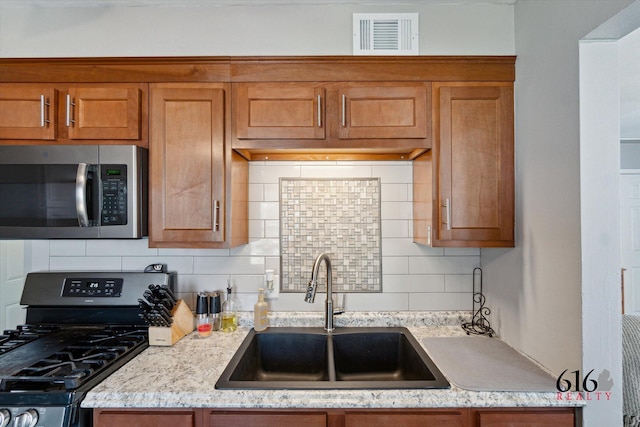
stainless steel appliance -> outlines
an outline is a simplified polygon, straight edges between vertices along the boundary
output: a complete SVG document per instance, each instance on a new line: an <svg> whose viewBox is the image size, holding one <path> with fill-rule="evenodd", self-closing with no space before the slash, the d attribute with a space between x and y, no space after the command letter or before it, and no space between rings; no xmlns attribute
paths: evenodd
<svg viewBox="0 0 640 427"><path fill-rule="evenodd" d="M0 334L0 426L84 427L91 426L91 409L81 408L81 401L89 390L145 349L148 345L148 327L142 320L143 315L139 300L150 287L159 287L175 290L176 273L106 272L43 272L28 274L21 301L27 308L26 324Z"/></svg>
<svg viewBox="0 0 640 427"><path fill-rule="evenodd" d="M147 209L148 153L146 149L132 145L43 145L39 146L0 146L0 238L24 239L41 238L140 238L147 235Z"/></svg>

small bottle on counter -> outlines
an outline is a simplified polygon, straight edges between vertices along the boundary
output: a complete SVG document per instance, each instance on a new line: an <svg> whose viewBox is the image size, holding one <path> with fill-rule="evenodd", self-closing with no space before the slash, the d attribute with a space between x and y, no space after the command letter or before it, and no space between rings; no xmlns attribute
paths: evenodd
<svg viewBox="0 0 640 427"><path fill-rule="evenodd" d="M221 328L223 332L234 332L237 328L237 317L235 305L232 294L232 290L231 286L230 281L228 281L227 292L227 297L222 307L222 326Z"/></svg>
<svg viewBox="0 0 640 427"><path fill-rule="evenodd" d="M259 332L267 329L268 325L268 309L267 304L264 300L264 288L259 288L258 302L254 306L254 329Z"/></svg>
<svg viewBox="0 0 640 427"><path fill-rule="evenodd" d="M212 326L213 331L217 331L220 330L221 324L221 297L219 292L215 291L216 292L209 293L209 316Z"/></svg>
<svg viewBox="0 0 640 427"><path fill-rule="evenodd" d="M208 297L207 292L199 292L197 296L196 307L196 326L198 334L201 338L205 338L210 336L212 332L212 326L208 312L209 308Z"/></svg>

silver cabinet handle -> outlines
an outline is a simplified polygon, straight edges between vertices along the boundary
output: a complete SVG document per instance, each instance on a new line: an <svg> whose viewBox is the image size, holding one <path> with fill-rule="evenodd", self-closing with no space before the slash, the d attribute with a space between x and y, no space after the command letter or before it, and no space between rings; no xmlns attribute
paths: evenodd
<svg viewBox="0 0 640 427"><path fill-rule="evenodd" d="M444 206L445 208L445 215L447 230L451 230L451 226L450 222L451 220L451 216L450 199L446 198Z"/></svg>
<svg viewBox="0 0 640 427"><path fill-rule="evenodd" d="M214 200L213 207L213 227L215 232L219 231L219 213L220 205L218 200Z"/></svg>
<svg viewBox="0 0 640 427"><path fill-rule="evenodd" d="M322 127L322 123L321 106L321 97L318 93L317 98L317 125L318 127Z"/></svg>
<svg viewBox="0 0 640 427"><path fill-rule="evenodd" d="M48 108L50 104L46 101L45 95L41 95L40 98L40 116L41 114L40 123L40 127L44 127L50 123L49 119L48 118Z"/></svg>
<svg viewBox="0 0 640 427"><path fill-rule="evenodd" d="M344 128L346 125L346 95L344 94L342 94L342 110L341 123Z"/></svg>
<svg viewBox="0 0 640 427"><path fill-rule="evenodd" d="M88 216L86 194L87 181L88 181L89 166L85 163L79 163L77 168L75 192L76 210L78 221L80 227L87 227L90 225Z"/></svg>
<svg viewBox="0 0 640 427"><path fill-rule="evenodd" d="M431 225L428 225L427 228L427 245L431 245L432 243L432 229Z"/></svg>
<svg viewBox="0 0 640 427"><path fill-rule="evenodd" d="M66 96L66 127L70 127L72 123L75 123L75 120L72 119L73 115L71 109L71 107L76 105L75 103L71 101L71 97L69 93Z"/></svg>

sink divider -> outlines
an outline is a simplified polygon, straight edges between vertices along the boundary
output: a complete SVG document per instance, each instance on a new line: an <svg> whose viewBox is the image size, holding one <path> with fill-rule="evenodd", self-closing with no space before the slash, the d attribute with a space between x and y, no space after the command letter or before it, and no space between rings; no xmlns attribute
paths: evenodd
<svg viewBox="0 0 640 427"><path fill-rule="evenodd" d="M329 381L336 381L335 361L334 352L334 345L332 335L328 333L327 338L327 358L328 356L327 364L329 379Z"/></svg>

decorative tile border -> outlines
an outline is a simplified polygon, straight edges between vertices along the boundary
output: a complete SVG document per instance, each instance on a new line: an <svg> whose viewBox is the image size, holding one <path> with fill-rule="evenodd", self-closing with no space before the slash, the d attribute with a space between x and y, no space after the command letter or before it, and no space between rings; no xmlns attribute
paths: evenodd
<svg viewBox="0 0 640 427"><path fill-rule="evenodd" d="M334 292L382 292L381 273L380 178L330 179L312 179L280 178L280 219L281 291L286 292L305 292L316 256L324 252L329 253L332 263ZM325 269L323 264L319 285L320 291L324 291Z"/></svg>

